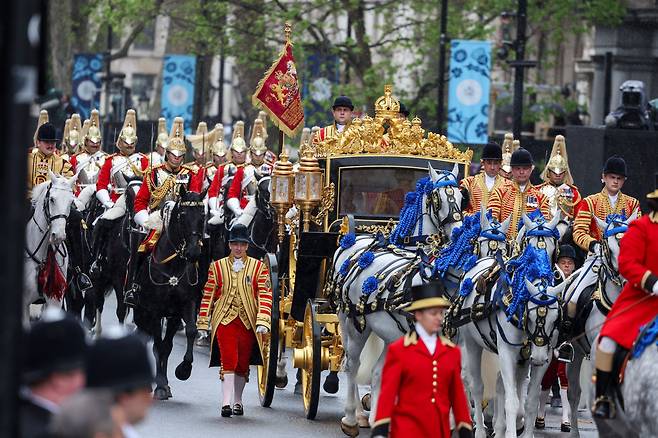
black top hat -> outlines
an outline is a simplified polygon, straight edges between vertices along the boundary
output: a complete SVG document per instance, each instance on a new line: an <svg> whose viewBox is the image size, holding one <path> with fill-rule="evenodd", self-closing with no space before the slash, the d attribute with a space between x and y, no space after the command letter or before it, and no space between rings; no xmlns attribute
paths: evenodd
<svg viewBox="0 0 658 438"><path fill-rule="evenodd" d="M520 148L513 153L510 160L510 167L521 166L533 166L533 160L532 156L530 152L524 148Z"/></svg>
<svg viewBox="0 0 658 438"><path fill-rule="evenodd" d="M606 162L603 171L604 174L615 174L620 175L626 177L627 175L627 169L625 160L621 157L617 156L611 156Z"/></svg>
<svg viewBox="0 0 658 438"><path fill-rule="evenodd" d="M398 112L406 117L408 117L410 113L406 106L405 106L403 102L399 102L399 105L400 107Z"/></svg>
<svg viewBox="0 0 658 438"><path fill-rule="evenodd" d="M576 258L576 254L575 250L571 245L565 244L559 246L558 255L558 259L563 257L567 257L572 259L575 260Z"/></svg>
<svg viewBox="0 0 658 438"><path fill-rule="evenodd" d="M346 96L342 95L336 98L332 106L332 109L335 109L337 107L346 107L353 111L354 107L354 106L350 98Z"/></svg>
<svg viewBox="0 0 658 438"><path fill-rule="evenodd" d="M23 369L22 376L24 383L30 385L46 379L53 373L71 371L85 368L85 359L87 348L84 330L78 321L69 315L59 314L49 319L45 314L43 319L34 323L26 336L27 343L23 358Z"/></svg>
<svg viewBox="0 0 658 438"><path fill-rule="evenodd" d="M502 150L500 146L496 143L490 142L483 147L481 159L484 160L502 160Z"/></svg>
<svg viewBox="0 0 658 438"><path fill-rule="evenodd" d="M40 126L37 132L37 140L42 141L57 141L57 131L52 123L46 122Z"/></svg>
<svg viewBox="0 0 658 438"><path fill-rule="evenodd" d="M445 298L445 287L443 283L439 281L434 281L411 287L412 303L403 309L409 312L435 307L449 307L451 304L449 300Z"/></svg>
<svg viewBox="0 0 658 438"><path fill-rule="evenodd" d="M229 238L229 242L239 242L250 243L250 240L247 228L245 225L239 224L235 224L230 231Z"/></svg>
<svg viewBox="0 0 658 438"><path fill-rule="evenodd" d="M130 334L117 338L102 338L89 348L87 371L87 387L92 388L103 388L118 392L128 391L140 388L151 387L154 379L153 368L149 359L149 351L145 342L138 334Z"/></svg>

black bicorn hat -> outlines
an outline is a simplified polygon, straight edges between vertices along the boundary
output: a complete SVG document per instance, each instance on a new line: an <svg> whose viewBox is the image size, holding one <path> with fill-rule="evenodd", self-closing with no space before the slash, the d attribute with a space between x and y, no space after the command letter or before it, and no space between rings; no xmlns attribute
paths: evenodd
<svg viewBox="0 0 658 438"><path fill-rule="evenodd" d="M33 324L26 335L26 345L23 356L22 379L25 384L29 385L47 379L51 374L59 372L68 372L79 369L84 370L88 348L83 327L76 319L58 309L46 311L40 320Z"/></svg>
<svg viewBox="0 0 658 438"><path fill-rule="evenodd" d="M133 333L115 338L102 338L89 348L87 364L87 387L91 388L106 389L116 392L122 392L142 388L151 387L154 380L153 366L150 359L146 341L138 334Z"/></svg>
<svg viewBox="0 0 658 438"><path fill-rule="evenodd" d="M354 107L354 106L350 98L346 96L342 95L336 98L332 106L332 110L338 107L346 107L353 111Z"/></svg>
<svg viewBox="0 0 658 438"><path fill-rule="evenodd" d="M406 106L403 102L399 102L400 107L399 108L399 113L403 115L405 116L403 117L409 117L410 113L410 112Z"/></svg>
<svg viewBox="0 0 658 438"><path fill-rule="evenodd" d="M574 247L570 245L566 244L559 246L557 257L558 259L564 257L570 258L574 260L576 259L576 253Z"/></svg>
<svg viewBox="0 0 658 438"><path fill-rule="evenodd" d="M502 149L498 144L493 142L489 142L484 147L483 146L481 160L502 160Z"/></svg>
<svg viewBox="0 0 658 438"><path fill-rule="evenodd" d="M241 224L235 224L230 231L229 238L229 242L239 242L250 243L249 233L246 226Z"/></svg>
<svg viewBox="0 0 658 438"><path fill-rule="evenodd" d="M625 160L621 157L617 156L613 156L608 158L605 164L603 171L604 174L615 174L620 175L626 177L627 175L627 168Z"/></svg>
<svg viewBox="0 0 658 438"><path fill-rule="evenodd" d="M408 312L412 312L418 310L435 307L448 307L452 304L445 296L446 291L445 286L442 281L431 281L411 288L412 301L408 306L403 309Z"/></svg>
<svg viewBox="0 0 658 438"><path fill-rule="evenodd" d="M52 123L46 122L39 127L37 133L37 140L42 141L57 141L57 131L55 127Z"/></svg>
<svg viewBox="0 0 658 438"><path fill-rule="evenodd" d="M514 152L511 157L510 164L511 167L520 166L530 166L534 165L533 160L531 153L527 149L523 148L520 148Z"/></svg>

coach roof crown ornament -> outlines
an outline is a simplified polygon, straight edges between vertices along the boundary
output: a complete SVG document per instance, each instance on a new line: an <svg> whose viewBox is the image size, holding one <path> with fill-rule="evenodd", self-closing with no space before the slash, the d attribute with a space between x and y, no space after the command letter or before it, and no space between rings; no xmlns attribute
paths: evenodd
<svg viewBox="0 0 658 438"><path fill-rule="evenodd" d="M400 104L398 100L392 95L393 87L390 83L384 86L384 95L378 98L375 104L375 116L380 117L384 119L390 119L397 118L400 110Z"/></svg>

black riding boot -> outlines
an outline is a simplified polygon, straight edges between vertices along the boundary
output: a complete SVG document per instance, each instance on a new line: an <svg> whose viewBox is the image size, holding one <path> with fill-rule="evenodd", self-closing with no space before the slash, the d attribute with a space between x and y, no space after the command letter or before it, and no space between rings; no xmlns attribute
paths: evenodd
<svg viewBox="0 0 658 438"><path fill-rule="evenodd" d="M134 262L132 257L129 265L128 280L126 284L130 284L130 286L124 293L124 303L129 306L136 307L139 302L139 297L138 295L141 288L135 281L136 274L139 272L144 260L147 256L147 252L139 252L135 253Z"/></svg>
<svg viewBox="0 0 658 438"><path fill-rule="evenodd" d="M613 372L607 372L596 369L595 400L594 405L592 408L592 412L593 416L603 419L611 419L615 417L615 408L614 403L610 394L613 384Z"/></svg>
<svg viewBox="0 0 658 438"><path fill-rule="evenodd" d="M100 276L105 257L105 252L108 232L111 227L109 220L103 219L99 219L96 224L94 231L95 235L93 244L94 252L94 260L91 265L89 271L91 276L97 278Z"/></svg>
<svg viewBox="0 0 658 438"><path fill-rule="evenodd" d="M561 325L557 343L558 347L558 361L569 363L573 362L574 354L574 350L571 342L575 320L566 315L564 320L563 320Z"/></svg>

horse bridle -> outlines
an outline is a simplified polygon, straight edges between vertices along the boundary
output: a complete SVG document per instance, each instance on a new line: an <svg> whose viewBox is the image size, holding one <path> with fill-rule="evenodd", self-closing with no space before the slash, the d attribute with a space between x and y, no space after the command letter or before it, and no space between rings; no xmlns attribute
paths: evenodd
<svg viewBox="0 0 658 438"><path fill-rule="evenodd" d="M34 251L30 251L27 247L25 249L27 254L33 261L39 265L43 264L45 260L39 260L36 255L45 242L52 224L54 220L62 219L66 220L68 218L68 214L60 214L52 216L50 210L50 196L51 190L66 190L62 189L52 188L52 182L50 182L47 189L42 206L46 220L46 226L43 230L37 221L33 212L30 220L32 220L43 235L36 248Z"/></svg>
<svg viewBox="0 0 658 438"><path fill-rule="evenodd" d="M491 227L487 229L482 231L481 231L479 235L474 244L474 254L476 255L480 254L481 246L481 242L478 238L483 238L488 241L488 248L489 252L487 256L488 256L494 253L499 249L502 244L501 242L506 242L506 234L500 231L500 227Z"/></svg>
<svg viewBox="0 0 658 438"><path fill-rule="evenodd" d="M446 225L463 220L463 215L461 205L458 205L455 198L455 191L458 187L456 179L451 172L443 172L438 180L434 182L431 194L427 200L430 212L435 209L437 216L441 209L442 202L439 189L444 187L448 204L448 212L445 218L437 224L434 219L434 215L429 214L430 219L435 228L440 229Z"/></svg>
<svg viewBox="0 0 658 438"><path fill-rule="evenodd" d="M542 347L548 345L557 328L558 324L553 324L550 333L546 333L546 318L549 309L553 309L554 303L558 313L558 318L555 320L560 322L562 310L558 302L558 297L550 295L547 290L542 290L529 297L529 301L536 305L532 310L537 313L536 326L533 333L529 333L528 328L528 314L531 310L526 306L524 318L524 330L529 336L530 342L537 347ZM547 297L545 300L543 297Z"/></svg>
<svg viewBox="0 0 658 438"><path fill-rule="evenodd" d="M204 207L203 201L184 201L178 200L172 209L172 212L175 211L175 215L169 221L174 220L178 225L182 222L180 217L181 213L181 207L195 208ZM174 250L174 255L182 260L188 261L185 254L185 250L187 246L187 241L186 237L183 237L179 245L172 241L170 235L166 231L164 224L163 227L163 233L166 237L167 241ZM193 230L189 233L191 237L198 236L200 241L204 232L200 232ZM164 260L172 260L168 258Z"/></svg>

